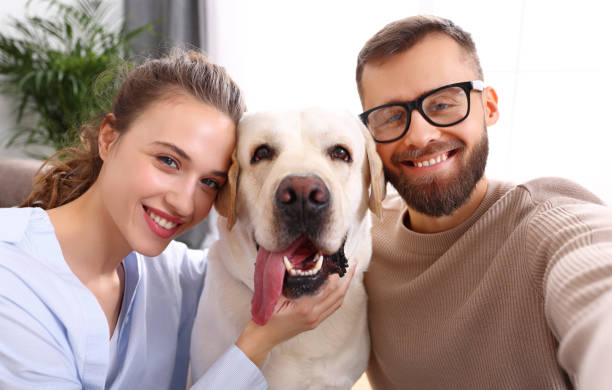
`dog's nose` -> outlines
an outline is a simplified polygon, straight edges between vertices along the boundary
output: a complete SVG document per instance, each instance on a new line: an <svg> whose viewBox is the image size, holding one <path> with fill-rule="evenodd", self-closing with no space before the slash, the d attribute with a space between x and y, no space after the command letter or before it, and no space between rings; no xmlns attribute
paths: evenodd
<svg viewBox="0 0 612 390"><path fill-rule="evenodd" d="M322 180L318 177L313 175L307 176L289 176L284 178L279 185L276 194L276 198L277 206L281 209L297 209L301 210L307 214L313 213L317 213L325 209L329 204L330 194L328 189Z"/></svg>

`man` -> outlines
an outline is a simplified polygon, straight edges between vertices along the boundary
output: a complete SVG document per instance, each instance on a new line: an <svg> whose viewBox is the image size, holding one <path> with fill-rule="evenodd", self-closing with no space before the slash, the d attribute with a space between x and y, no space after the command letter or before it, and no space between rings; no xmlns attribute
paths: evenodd
<svg viewBox="0 0 612 390"><path fill-rule="evenodd" d="M487 126L495 124L499 115L495 90L485 86L476 50L470 35L450 21L437 17L415 16L389 24L368 41L358 56L357 83L363 109L362 119L374 137L385 168L386 177L399 194L390 194L384 202L384 218L374 224L374 255L365 281L369 296L369 316L372 347L367 376L375 389L612 389L612 211L592 194L567 180L546 178L518 185L486 179L484 172L488 153Z"/></svg>

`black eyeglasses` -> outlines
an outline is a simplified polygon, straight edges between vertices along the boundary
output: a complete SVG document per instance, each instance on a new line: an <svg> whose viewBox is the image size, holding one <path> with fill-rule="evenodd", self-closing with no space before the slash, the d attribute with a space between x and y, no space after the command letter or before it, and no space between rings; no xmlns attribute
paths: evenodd
<svg viewBox="0 0 612 390"><path fill-rule="evenodd" d="M484 91L484 82L480 80L474 80L446 85L426 93L413 101L405 102L391 103L375 107L366 111L358 116L370 131L375 141L381 143L393 142L403 137L408 130L412 111L416 108L424 119L434 126L447 127L454 125L464 120L470 113L470 90Z"/></svg>

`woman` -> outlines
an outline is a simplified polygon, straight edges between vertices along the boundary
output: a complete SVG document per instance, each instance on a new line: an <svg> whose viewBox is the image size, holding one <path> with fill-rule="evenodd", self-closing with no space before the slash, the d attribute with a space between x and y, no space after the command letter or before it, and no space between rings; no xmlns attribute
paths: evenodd
<svg viewBox="0 0 612 390"><path fill-rule="evenodd" d="M111 109L98 126L84 126L80 146L59 152L38 174L33 192L22 206L35 206L0 210L0 388L123 389L185 389L192 324L206 269L203 254L171 240L206 217L220 187L225 183L235 139L235 127L245 108L239 89L222 68L207 61L200 52L178 52L166 58L149 61L131 71L119 89ZM331 283L322 295L293 302L281 302L266 327L248 323L237 341L193 388L265 388L266 384L258 368L273 346L301 332L315 327L340 305L350 278L340 283Z"/></svg>

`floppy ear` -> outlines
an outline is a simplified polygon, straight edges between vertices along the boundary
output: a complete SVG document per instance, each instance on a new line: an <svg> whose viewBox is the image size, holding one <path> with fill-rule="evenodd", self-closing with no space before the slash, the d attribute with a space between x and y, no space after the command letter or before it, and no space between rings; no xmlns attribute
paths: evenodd
<svg viewBox="0 0 612 390"><path fill-rule="evenodd" d="M366 152L367 162L369 166L370 182L370 191L368 206L371 211L379 218L382 218L382 201L386 195L386 185L383 170L383 164L377 152L375 143L371 135L364 125L360 121L361 130L366 142Z"/></svg>
<svg viewBox="0 0 612 390"><path fill-rule="evenodd" d="M236 207L235 209L238 179L240 169L237 157L236 149L233 150L232 157L232 163L228 172L228 182L222 187L215 200L215 208L220 215L227 218L227 226L228 230L231 230L236 220Z"/></svg>

